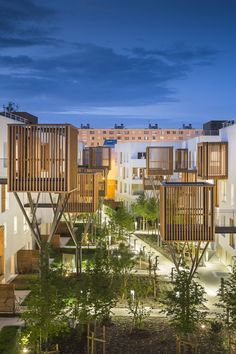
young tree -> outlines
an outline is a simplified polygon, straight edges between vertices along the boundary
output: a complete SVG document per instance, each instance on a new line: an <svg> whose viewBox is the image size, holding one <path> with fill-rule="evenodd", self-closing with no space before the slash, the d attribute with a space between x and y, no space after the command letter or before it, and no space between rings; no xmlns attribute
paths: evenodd
<svg viewBox="0 0 236 354"><path fill-rule="evenodd" d="M138 279L134 277L133 277L131 282L130 283L128 302L129 313L132 317L133 330L134 329L138 329L138 330L142 329L145 323L145 322L149 317L151 313L151 309L150 308L145 306L143 300L146 294L146 290L145 287L142 282Z"/></svg>
<svg viewBox="0 0 236 354"><path fill-rule="evenodd" d="M103 247L96 250L95 256L93 264L88 264L88 270L87 268L88 276L87 301L87 308L91 318L95 319L99 321L104 324L110 321L111 312L111 308L115 306L118 296L119 284L114 281L110 263L109 254L104 244Z"/></svg>
<svg viewBox="0 0 236 354"><path fill-rule="evenodd" d="M62 270L53 271L44 264L39 267L42 275L44 276L39 276L37 282L33 287L29 298L27 302L27 311L23 312L22 317L24 319L26 326L26 331L28 336L29 342L33 347L35 351L38 346L40 350L48 350L50 345L50 338L54 337L67 330L68 330L67 318L65 313L66 297L64 290L64 279Z"/></svg>
<svg viewBox="0 0 236 354"><path fill-rule="evenodd" d="M118 249L115 249L112 254L110 260L111 258L111 266L114 276L120 280L120 287L122 294L122 299L123 297L124 299L127 294L127 284L129 276L131 272L135 265L135 262L134 255L130 250L130 248L123 243L120 243Z"/></svg>
<svg viewBox="0 0 236 354"><path fill-rule="evenodd" d="M134 217L143 219L142 220L142 229L145 230L146 228L146 221L147 217L146 206L146 198L144 194L143 194L139 196L136 202L132 204L131 209L132 207L132 212L134 216Z"/></svg>
<svg viewBox="0 0 236 354"><path fill-rule="evenodd" d="M200 285L193 279L190 280L189 273L186 269L174 274L174 285L172 290L166 292L166 297L163 301L164 308L163 312L165 312L170 318L172 324L180 335L192 334L199 324L205 320L206 314L206 308L204 304L206 301L204 288Z"/></svg>
<svg viewBox="0 0 236 354"><path fill-rule="evenodd" d="M230 347L232 339L236 332L236 263L235 261L232 267L232 272L227 279L222 279L221 286L217 294L218 300L217 306L222 310L219 316L227 332L228 341L227 346Z"/></svg>

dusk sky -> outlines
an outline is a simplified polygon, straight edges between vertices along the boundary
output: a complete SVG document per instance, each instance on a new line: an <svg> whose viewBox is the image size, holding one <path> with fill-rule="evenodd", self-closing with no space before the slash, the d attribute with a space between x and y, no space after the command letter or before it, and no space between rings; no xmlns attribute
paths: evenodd
<svg viewBox="0 0 236 354"><path fill-rule="evenodd" d="M182 123L192 123L194 127L200 127L203 122L212 119L236 119L236 0L60 0L49 1L39 0L0 0L0 106L12 100L17 103L22 111L27 111L40 117L40 122L69 122L78 126L82 123L89 123L94 127L111 127L116 123L123 123L129 127L137 127L146 126L150 123L158 123L160 127L181 127Z"/></svg>

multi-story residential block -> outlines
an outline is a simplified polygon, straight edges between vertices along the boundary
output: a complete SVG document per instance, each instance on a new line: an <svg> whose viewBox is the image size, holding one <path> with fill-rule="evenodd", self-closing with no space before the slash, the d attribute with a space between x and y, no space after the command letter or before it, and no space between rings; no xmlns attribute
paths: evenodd
<svg viewBox="0 0 236 354"><path fill-rule="evenodd" d="M182 129L160 129L156 126L149 126L149 128L143 129L144 128L126 129L123 125L119 126L115 126L115 128L102 128L98 129L92 128L88 125L78 128L79 136L79 140L84 143L86 147L95 146L102 146L106 140L115 140L119 143L134 142L152 142L159 141L161 142L168 141L172 142L177 141L182 141L202 134L202 129L193 129L189 126L185 127Z"/></svg>
<svg viewBox="0 0 236 354"><path fill-rule="evenodd" d="M184 209L187 214L193 211L193 216L201 221L207 218L208 224L204 223L204 233L208 232L207 236L212 241L214 233L214 241L210 246L215 250L218 257L227 265L231 265L236 255L236 195L235 191L236 185L235 155L236 147L236 125L232 124L218 125L216 130L208 129L204 135L182 141L175 142L135 143L117 144L115 148L117 155L117 184L116 199L122 201L128 207L137 199L138 195L153 189L150 179L158 177L159 181L163 180L168 181L163 188L172 188L170 198L175 198L175 189L180 188L182 192L189 189L189 184L183 185L174 182L193 182L192 194L196 196L193 201L195 206L192 210L185 202ZM176 237L180 237L180 230L187 230L187 225L176 228L175 224ZM177 206L175 213L177 219L185 222L188 218L182 218ZM208 194L193 191L196 186L200 189L204 187ZM182 202L190 199L186 197L190 192L183 194ZM201 210L202 216L197 215L196 204ZM214 184L214 200L212 196L212 188ZM165 225L162 225L162 230L166 230ZM144 178L148 173L149 179ZM164 203L161 207L166 207ZM214 224L214 230L211 229ZM213 206L212 210L209 205Z"/></svg>
<svg viewBox="0 0 236 354"><path fill-rule="evenodd" d="M137 142L133 143L129 143L121 144L117 144L115 148L117 164L117 182L116 199L124 202L125 206L129 208L132 203L136 200L138 196L144 192L143 181L146 175L146 156L148 147L164 147L177 148L181 147L181 142L153 142L149 143L147 142L139 143Z"/></svg>

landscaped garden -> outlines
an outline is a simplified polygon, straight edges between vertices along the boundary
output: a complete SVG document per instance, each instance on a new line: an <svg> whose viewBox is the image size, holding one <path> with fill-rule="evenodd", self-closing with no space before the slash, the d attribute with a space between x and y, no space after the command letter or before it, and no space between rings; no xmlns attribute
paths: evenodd
<svg viewBox="0 0 236 354"><path fill-rule="evenodd" d="M61 353L93 353L103 353L104 345L107 353L120 353L124 354L137 353L175 353L178 346L184 346L187 353L193 353L195 349L201 354L210 353L214 354L227 353L235 348L236 314L236 265L230 277L222 283L216 301L220 310L218 316L208 312L204 289L198 282L197 274L192 278L187 264L183 265L167 279L158 274L158 257L154 260L143 252L135 254L130 247L128 240L130 235L134 230L135 217L124 208L117 210L106 210L107 216L106 221L96 225L96 241L89 228L86 237L91 243L84 242L81 221L77 231L81 236L82 271L78 275L63 264L63 255L68 254L73 257L75 251L73 247L64 247L59 250L47 250L42 255L38 274L19 275L14 281L16 289L29 289L30 293L22 304L20 316L26 325L17 331L15 327L1 330L6 332L12 331L11 351L2 348L2 353L44 353L48 352ZM44 261L48 251L50 262Z"/></svg>

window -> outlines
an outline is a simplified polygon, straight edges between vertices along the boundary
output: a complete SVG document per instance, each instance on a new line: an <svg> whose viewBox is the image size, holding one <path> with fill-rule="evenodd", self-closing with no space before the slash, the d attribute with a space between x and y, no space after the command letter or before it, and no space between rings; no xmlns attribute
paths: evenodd
<svg viewBox="0 0 236 354"><path fill-rule="evenodd" d="M13 223L13 230L14 234L17 234L17 229L18 223L17 216L14 216Z"/></svg>
<svg viewBox="0 0 236 354"><path fill-rule="evenodd" d="M95 134L95 132L94 131L90 131L90 134Z"/></svg>
<svg viewBox="0 0 236 354"><path fill-rule="evenodd" d="M138 154L138 159L146 159L146 152L138 152L138 153L137 156Z"/></svg>

